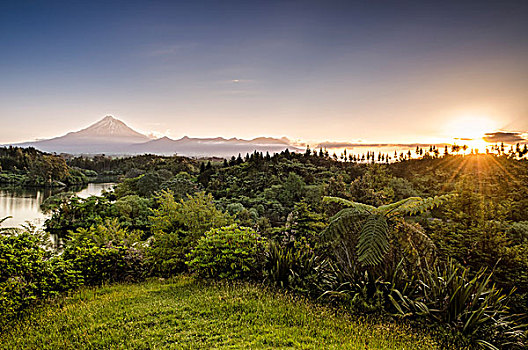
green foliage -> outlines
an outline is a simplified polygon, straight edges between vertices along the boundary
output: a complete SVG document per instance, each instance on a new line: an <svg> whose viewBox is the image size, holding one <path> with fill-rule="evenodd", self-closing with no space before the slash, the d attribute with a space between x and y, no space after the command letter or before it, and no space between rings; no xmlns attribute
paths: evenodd
<svg viewBox="0 0 528 350"><path fill-rule="evenodd" d="M234 224L232 225L210 230L200 239L188 255L188 267L200 276L208 278L235 279L258 278L261 273L261 268L263 260L265 240L251 228L243 227Z"/></svg>
<svg viewBox="0 0 528 350"><path fill-rule="evenodd" d="M188 195L192 195L191 196L200 191L201 186L192 180L189 174L185 173L181 173L162 183L160 187L161 190L171 190L176 200L185 199Z"/></svg>
<svg viewBox="0 0 528 350"><path fill-rule="evenodd" d="M10 320L21 315L25 309L49 297L56 295L60 292L74 288L82 283L83 279L73 265L58 256L54 256L45 247L49 242L46 236L38 232L21 231L23 232L0 234L0 310L0 329Z"/></svg>
<svg viewBox="0 0 528 350"><path fill-rule="evenodd" d="M155 275L170 276L177 272L186 271L186 256L203 234L211 229L225 226L233 222L232 218L215 207L212 196L201 192L192 197L188 195L187 200L176 201L171 190L163 190L156 198L159 207L153 210L150 220L154 234L148 252L149 260Z"/></svg>
<svg viewBox="0 0 528 350"><path fill-rule="evenodd" d="M155 233L150 240L150 245L147 250L147 255L148 263L151 269L151 274L155 276L170 277L187 270L186 260L186 256L190 251L195 242L195 240L185 231L178 230L171 232L159 232Z"/></svg>
<svg viewBox="0 0 528 350"><path fill-rule="evenodd" d="M375 206L380 206L392 202L395 196L394 190L391 186L392 177L387 171L386 165L370 164L367 168L366 172L360 177L353 181L350 186L350 194L355 201Z"/></svg>
<svg viewBox="0 0 528 350"><path fill-rule="evenodd" d="M70 261L80 272L84 279L84 283L88 285L99 285L106 282L125 281L135 281L143 279L147 271L144 254L144 250L140 243L139 234L129 231L118 224L117 220L106 221L104 225L98 225L85 229L81 228L74 232L71 232L69 240L65 242L65 247L62 256L65 261Z"/></svg>
<svg viewBox="0 0 528 350"><path fill-rule="evenodd" d="M127 157L112 157L99 155L91 157L82 156L73 158L68 160L68 165L88 170L94 171L98 174L98 178L109 178L115 180L118 175L126 174L126 178L134 178L149 171L155 171L164 170L168 171L172 174L177 174L181 172L197 173L197 162L191 159L178 156L160 156L149 154L135 156Z"/></svg>
<svg viewBox="0 0 528 350"><path fill-rule="evenodd" d="M32 148L4 147L0 147L0 183L7 183L21 185L47 187L58 187L68 185L83 184L87 182L87 179L83 172L69 167L64 159L58 156L45 153Z"/></svg>
<svg viewBox="0 0 528 350"><path fill-rule="evenodd" d="M369 215L361 230L358 241L357 249L358 261L365 266L374 266L380 264L385 256L385 254L389 249L389 229L386 217L378 214Z"/></svg>
<svg viewBox="0 0 528 350"><path fill-rule="evenodd" d="M117 198L133 195L138 195L142 197L151 197L160 189L162 185L167 179L167 177L171 177L172 173L168 173L163 169L158 171L151 171L134 178L126 178L116 187L115 194Z"/></svg>
<svg viewBox="0 0 528 350"><path fill-rule="evenodd" d="M270 241L269 245L266 251L266 260L264 268L265 279L266 281L282 288L290 289L317 297L324 291L324 286L333 283L334 275L333 268L328 260L322 257L306 247L302 248L297 246L283 246L274 241Z"/></svg>
<svg viewBox="0 0 528 350"><path fill-rule="evenodd" d="M354 202L345 199L333 197L324 197L323 202L329 204L331 203L346 207L332 217L329 227L325 230L325 234L336 235L342 236L347 234L353 233L355 228L355 222L361 220L361 216L366 217L361 224L361 228L357 242L357 258L360 263L366 266L378 266L383 260L390 247L389 226L389 221L398 217L420 214L427 210L433 209L449 199L451 196L445 195L436 197L424 199L417 197L411 197L397 202L376 207L366 204Z"/></svg>
<svg viewBox="0 0 528 350"><path fill-rule="evenodd" d="M301 177L293 172L290 172L283 185L280 193L278 197L282 204L288 207L293 207L296 202L302 198L305 184Z"/></svg>
<svg viewBox="0 0 528 350"><path fill-rule="evenodd" d="M323 215L313 210L304 200L296 204L289 218L286 226L290 234L296 242L298 244L306 244L311 247L314 248L320 243L320 234L327 226L327 220Z"/></svg>
<svg viewBox="0 0 528 350"><path fill-rule="evenodd" d="M511 315L506 316L506 298L513 312L524 313L528 310L528 231L528 162L493 156L432 157L389 164L357 164L343 157L338 162L321 150L318 154L285 152L266 156L258 152L223 163L147 155L127 158L81 157L69 160L68 176L119 177L122 181L114 192L84 200L65 194L45 202L53 215L47 224L49 232L64 234L69 230L76 232L71 241L65 241L65 253L60 257L50 250L44 261L52 261L52 275L63 276L65 286L77 274L91 284L140 278L146 274L169 276L188 270L187 256L192 257L192 266L201 276L235 278L248 272L237 261L250 259L247 236L245 227L251 227L269 239L263 278L269 283L314 297L324 296L355 311L371 313L393 312L400 307L397 313L421 322L437 325L441 333L454 335L445 347L450 348L460 339L462 343L480 340L499 345L510 335L519 334L520 329L508 326ZM29 182L31 171L54 172L55 160L12 148L8 163L3 163L0 181ZM446 267L451 258L469 270ZM491 276L477 271L486 266ZM509 295L514 286L521 292ZM239 250L229 242L241 243ZM259 267L250 274L258 276ZM238 226L227 229L235 221Z"/></svg>
<svg viewBox="0 0 528 350"><path fill-rule="evenodd" d="M65 237L69 231L74 231L80 228L87 228L94 225L103 224L104 218L113 216L113 205L107 198L103 197L91 196L85 199L74 196L67 195L49 208L53 210L50 218L46 222L46 230L50 233Z"/></svg>
<svg viewBox="0 0 528 350"><path fill-rule="evenodd" d="M156 198L160 207L153 210L153 214L150 218L152 223L152 229L154 233L167 232L174 232L180 230L186 231L191 236L196 238L210 229L225 226L232 222L232 218L215 207L212 196L203 192L198 193L194 196L187 196L187 200L176 201L171 190L163 190Z"/></svg>
<svg viewBox="0 0 528 350"><path fill-rule="evenodd" d="M505 200L500 201L495 198L487 198L469 178L461 178L455 187L456 196L452 198L438 215L439 219L427 223L428 228L443 259L452 258L475 271L483 267L494 271L492 278L495 283L506 290L510 290L514 287L524 294L528 293L528 260L527 256L528 248L528 242L525 238L522 222L510 223L507 219L512 206ZM518 310L524 312L528 310L527 298L514 306Z"/></svg>
<svg viewBox="0 0 528 350"><path fill-rule="evenodd" d="M119 198L113 205L116 212L116 216L119 220L120 224L133 229L139 229L145 232L150 232L150 224L149 217L151 214L150 206L152 201L146 198L143 198L137 195L132 195Z"/></svg>
<svg viewBox="0 0 528 350"><path fill-rule="evenodd" d="M469 270L455 264L451 259L446 262L421 271L418 282L414 287L410 284L401 290L394 289L390 296L393 305L401 316L416 316L425 317L434 322L446 324L484 346L495 349L496 348L484 339L494 339L503 346L517 346L521 345L525 336L519 323L509 314L507 305L510 295L504 293L490 282L492 274L488 274L484 268L472 275Z"/></svg>

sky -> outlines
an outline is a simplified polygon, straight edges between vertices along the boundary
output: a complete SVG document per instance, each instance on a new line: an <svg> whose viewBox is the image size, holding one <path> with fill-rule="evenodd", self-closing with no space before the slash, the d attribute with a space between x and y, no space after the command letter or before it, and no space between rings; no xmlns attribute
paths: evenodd
<svg viewBox="0 0 528 350"><path fill-rule="evenodd" d="M59 1L1 0L0 5L0 143L32 140L57 136L86 127L107 115L113 115L139 131L172 137L240 137L275 136L310 142L318 141L384 143L445 142L454 138L501 137L499 133L522 135L528 128L528 1L314 1L133 1Z"/></svg>

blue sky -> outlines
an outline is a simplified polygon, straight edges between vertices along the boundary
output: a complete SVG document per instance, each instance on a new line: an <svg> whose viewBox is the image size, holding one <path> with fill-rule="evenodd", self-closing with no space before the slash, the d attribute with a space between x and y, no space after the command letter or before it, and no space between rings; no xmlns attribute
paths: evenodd
<svg viewBox="0 0 528 350"><path fill-rule="evenodd" d="M253 137L262 135L282 136L309 141L334 140L376 142L436 142L451 137L463 137L467 125L481 125L479 131L528 131L528 1L389 2L373 1L1 1L0 9L0 143L55 136L84 127L109 114L123 120L140 131L152 131L172 137L191 136Z"/></svg>

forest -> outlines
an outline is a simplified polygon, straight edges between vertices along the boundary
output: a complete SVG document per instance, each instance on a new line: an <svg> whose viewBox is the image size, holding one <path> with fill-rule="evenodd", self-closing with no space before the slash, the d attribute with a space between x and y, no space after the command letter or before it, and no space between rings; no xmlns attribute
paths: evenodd
<svg viewBox="0 0 528 350"><path fill-rule="evenodd" d="M272 288L344 311L349 315L409 324L411 328L431 335L442 348L522 349L528 347L528 165L526 147L512 146L508 152L502 145L485 154L458 154L460 147L419 149L408 154L331 155L323 149L265 154L257 152L228 159L197 159L148 155L129 157L65 157L42 153L32 149L0 148L0 182L42 186L69 185L110 178L118 182L112 191L82 199L67 191L48 198L41 207L50 215L42 230L28 225L22 228L0 228L0 327L9 332L34 309L85 286L98 286L191 276L201 281L221 281L227 285L247 283L260 289Z"/></svg>

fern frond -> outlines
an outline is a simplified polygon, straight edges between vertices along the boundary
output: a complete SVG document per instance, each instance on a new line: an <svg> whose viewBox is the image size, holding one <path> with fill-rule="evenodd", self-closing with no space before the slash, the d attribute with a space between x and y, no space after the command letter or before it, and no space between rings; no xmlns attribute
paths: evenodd
<svg viewBox="0 0 528 350"><path fill-rule="evenodd" d="M419 197L411 197L404 199L397 202L385 205L379 206L381 207L376 208L376 212L380 214L381 215L388 215L393 212L397 212L399 208L403 207L407 205L412 205L412 203L416 203L422 201L423 199Z"/></svg>
<svg viewBox="0 0 528 350"><path fill-rule="evenodd" d="M321 232L322 236L327 239L333 239L337 238L342 237L353 232L359 232L359 228L367 215L366 213L354 207L349 208L345 208L340 211L330 219L330 222L326 229Z"/></svg>
<svg viewBox="0 0 528 350"><path fill-rule="evenodd" d="M355 208L360 211L362 211L366 213L372 213L376 208L373 206L348 200L342 198L329 196L325 196L324 198L323 196L323 203L328 204L328 203L332 203L337 204L345 208Z"/></svg>
<svg viewBox="0 0 528 350"><path fill-rule="evenodd" d="M389 213L389 216L395 216L414 215L419 214L432 209L441 205L452 197L452 195L444 195L415 200L411 200L404 203ZM416 198L417 197L412 197L408 199Z"/></svg>
<svg viewBox="0 0 528 350"><path fill-rule="evenodd" d="M375 266L382 262L385 255L389 249L388 228L388 224L385 216L377 214L378 215L370 215L367 219L361 231L357 246L358 261L367 266Z"/></svg>

